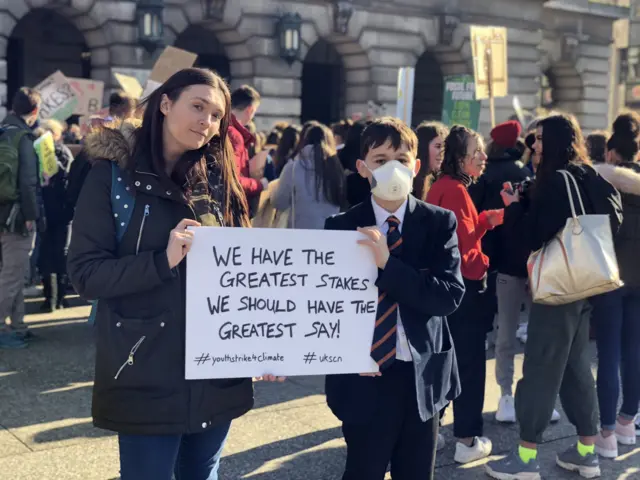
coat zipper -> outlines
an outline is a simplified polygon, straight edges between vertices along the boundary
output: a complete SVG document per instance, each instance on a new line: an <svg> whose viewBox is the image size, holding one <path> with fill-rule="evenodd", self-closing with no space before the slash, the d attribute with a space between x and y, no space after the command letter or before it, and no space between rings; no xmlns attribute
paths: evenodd
<svg viewBox="0 0 640 480"><path fill-rule="evenodd" d="M136 352L147 336L142 336L135 345L131 349L127 359L122 365L119 369L114 378L116 381L123 370L127 365L132 366L134 363L134 356Z"/></svg>
<svg viewBox="0 0 640 480"><path fill-rule="evenodd" d="M147 203L145 206L143 217L139 231L137 240L136 251L136 256L139 252L139 249L142 236L146 220L150 213L150 207Z"/></svg>

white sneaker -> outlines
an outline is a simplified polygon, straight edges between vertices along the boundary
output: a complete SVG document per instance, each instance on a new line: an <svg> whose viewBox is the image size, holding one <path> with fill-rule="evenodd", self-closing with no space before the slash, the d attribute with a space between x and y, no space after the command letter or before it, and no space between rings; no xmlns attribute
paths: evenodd
<svg viewBox="0 0 640 480"><path fill-rule="evenodd" d="M561 416L559 412L555 409L554 408L551 419L551 423L556 423L560 421L561 420Z"/></svg>
<svg viewBox="0 0 640 480"><path fill-rule="evenodd" d="M518 338L523 344L527 342L527 334L528 324L526 323L522 323L517 330L516 334L516 338Z"/></svg>
<svg viewBox="0 0 640 480"><path fill-rule="evenodd" d="M492 441L485 437L475 437L472 446L469 447L460 442L456 442L456 448L454 458L455 462L462 464L468 463L488 457L491 453L492 449Z"/></svg>
<svg viewBox="0 0 640 480"><path fill-rule="evenodd" d="M500 398L498 409L495 416L496 420L501 423L516 423L515 401L513 397L514 396L506 395Z"/></svg>
<svg viewBox="0 0 640 480"><path fill-rule="evenodd" d="M440 451L445 448L446 444L446 442L444 436L440 433L438 433L437 440L437 451Z"/></svg>

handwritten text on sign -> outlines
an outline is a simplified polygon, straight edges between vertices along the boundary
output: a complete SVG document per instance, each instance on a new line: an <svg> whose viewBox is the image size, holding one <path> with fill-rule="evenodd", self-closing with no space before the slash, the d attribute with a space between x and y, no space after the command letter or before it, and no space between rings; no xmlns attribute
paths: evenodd
<svg viewBox="0 0 640 480"><path fill-rule="evenodd" d="M370 355L377 304L376 268L369 250L356 244L361 235L356 232L196 227L193 245L187 257L187 272L186 379L247 377L268 374L291 376L302 375L373 372L379 370Z"/></svg>

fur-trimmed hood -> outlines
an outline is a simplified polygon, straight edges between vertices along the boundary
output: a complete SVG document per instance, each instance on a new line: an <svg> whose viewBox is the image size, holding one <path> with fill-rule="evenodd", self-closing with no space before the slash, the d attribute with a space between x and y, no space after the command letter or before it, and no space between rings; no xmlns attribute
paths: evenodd
<svg viewBox="0 0 640 480"><path fill-rule="evenodd" d="M85 138L84 145L89 158L92 163L98 160L108 160L117 163L121 169L125 169L133 150L133 135L135 131L141 124L140 120L129 119L123 122L106 124L91 131Z"/></svg>
<svg viewBox="0 0 640 480"><path fill-rule="evenodd" d="M640 165L618 166L607 164L594 164L593 167L600 175L622 193L640 196Z"/></svg>

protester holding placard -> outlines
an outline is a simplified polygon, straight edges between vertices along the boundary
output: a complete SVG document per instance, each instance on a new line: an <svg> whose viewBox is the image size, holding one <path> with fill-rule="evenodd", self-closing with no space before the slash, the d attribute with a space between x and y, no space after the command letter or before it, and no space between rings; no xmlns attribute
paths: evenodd
<svg viewBox="0 0 640 480"><path fill-rule="evenodd" d="M420 161L416 159L418 141L414 132L400 120L386 117L374 122L363 131L361 159L357 161L358 173L370 182L372 196L346 213L327 219L325 228L331 230L357 230L367 236L360 243L369 248L378 267L378 306L370 356L379 365L379 372L372 374L326 376L327 402L332 411L343 423L342 428L347 446L347 460L343 480L382 480L390 462L392 477L407 480L433 479L439 415L439 409L460 393L455 354L446 319L459 305L464 293L454 214L443 209L423 203L410 195L415 174L420 170Z"/></svg>
<svg viewBox="0 0 640 480"><path fill-rule="evenodd" d="M486 373L485 344L486 333L491 329L491 321L487 321L485 310L485 296L489 259L482 251L481 240L487 231L502 223L503 210L494 210L478 213L468 192L469 185L483 174L487 158L482 139L479 134L463 126L455 125L446 138L442 174L433 185L427 196L428 202L453 211L458 221L457 232L462 260L461 268L465 286L465 295L459 309L448 318L458 359L462 389L462 394L453 402L454 418L454 435L457 439L454 460L459 463L468 463L491 455L492 442L483 435L483 413Z"/></svg>
<svg viewBox="0 0 640 480"><path fill-rule="evenodd" d="M185 381L185 259L194 235L187 227L208 226L249 226L246 202L227 141L231 110L230 93L223 79L208 70L189 68L176 73L148 97L142 126L129 135L105 127L91 135L86 142L90 158L97 159L87 178L76 209L68 265L69 275L78 292L86 298L97 299L96 326L97 349L93 409L94 425L119 433L121 480L169 479L174 470L177 478L193 480L217 480L219 461L231 420L246 413L253 405L252 381L248 378L198 381ZM207 168L215 168L225 190L222 201L216 201L210 194Z"/></svg>
<svg viewBox="0 0 640 480"><path fill-rule="evenodd" d="M12 102L12 110L3 121L0 127L0 203L0 241L2 264L0 271L0 348L12 349L25 347L30 334L24 321L23 285L36 232L38 222L41 218L39 199L38 159L33 144L34 138L31 130L38 116L41 100L40 94L34 89L23 87L14 96ZM12 320L10 325L4 324L8 316Z"/></svg>
<svg viewBox="0 0 640 480"><path fill-rule="evenodd" d="M68 210L66 202L66 190L67 174L73 161L73 155L62 142L63 125L58 121L53 119L41 121L41 128L47 131L52 135L54 143L55 160L57 164L57 172L48 181L47 185L42 188L42 192L47 228L42 234L38 256L38 268L42 277L44 300L41 311L50 312L54 309L64 308L68 306L64 298L67 289L66 270L66 254L69 224L73 213ZM55 284L52 278L55 274Z"/></svg>

